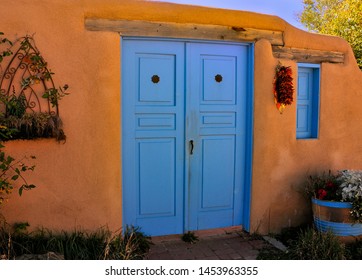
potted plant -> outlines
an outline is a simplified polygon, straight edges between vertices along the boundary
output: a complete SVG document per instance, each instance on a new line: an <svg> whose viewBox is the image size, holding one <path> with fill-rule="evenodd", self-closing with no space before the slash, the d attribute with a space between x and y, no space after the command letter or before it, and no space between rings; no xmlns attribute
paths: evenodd
<svg viewBox="0 0 362 280"><path fill-rule="evenodd" d="M330 171L328 173L324 172L322 175L310 176L306 185L306 192L311 197L314 222L316 229L323 232L331 231L338 236L362 236L362 170L344 170L334 173Z"/></svg>

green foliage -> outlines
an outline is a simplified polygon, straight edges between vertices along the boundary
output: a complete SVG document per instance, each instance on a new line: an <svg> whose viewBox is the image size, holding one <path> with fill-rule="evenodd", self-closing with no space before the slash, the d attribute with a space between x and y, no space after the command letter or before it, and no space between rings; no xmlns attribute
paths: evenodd
<svg viewBox="0 0 362 280"><path fill-rule="evenodd" d="M16 129L10 129L7 127L3 125L0 125L0 141L3 140L3 141L11 139L12 137L17 131Z"/></svg>
<svg viewBox="0 0 362 280"><path fill-rule="evenodd" d="M328 34L342 37L349 42L354 52L358 65L362 70L362 19L361 15L362 11L362 1L358 0L304 0L304 10L299 16L300 22L306 26L308 30L324 34Z"/></svg>
<svg viewBox="0 0 362 280"><path fill-rule="evenodd" d="M27 105L26 98L24 94L20 94L18 97L14 95L10 96L10 98L4 98L4 96L0 97L6 107L6 110L7 116L12 116L20 118L25 114Z"/></svg>
<svg viewBox="0 0 362 280"><path fill-rule="evenodd" d="M69 94L69 93L66 92L69 86L67 84L62 87L59 87L59 89L53 88L48 89L42 96L44 98L50 99L49 100L53 107L54 107L58 105L58 101L62 99L65 96Z"/></svg>
<svg viewBox="0 0 362 280"><path fill-rule="evenodd" d="M4 103L6 110L5 109L6 114L0 114L0 141L5 141L13 139L24 139L47 138L54 138L60 141L67 139L62 128L62 123L60 117L57 115L53 115L47 112L26 112L27 106L26 96L23 93L18 96L15 95L7 96L0 95L0 101ZM49 97L51 103L56 102L61 98L57 90L55 92L56 96Z"/></svg>
<svg viewBox="0 0 362 280"><path fill-rule="evenodd" d="M324 233L320 233L310 226L299 228L289 228L275 237L288 247L288 251L284 252L270 245L263 248L258 255L258 260L345 260L343 259L352 260L362 260L362 240L357 238L354 242L344 243L330 232Z"/></svg>
<svg viewBox="0 0 362 280"><path fill-rule="evenodd" d="M8 155L3 151L4 147L0 142L0 206L12 192L15 187L18 180L21 182L20 186L18 190L20 197L24 191L31 190L37 186L28 183L24 176L27 171L34 171L35 165L28 165L25 163L26 157L25 157L20 160L16 160L12 157ZM31 159L36 159L32 155Z"/></svg>
<svg viewBox="0 0 362 280"><path fill-rule="evenodd" d="M356 197L355 198L352 202L352 209L350 212L351 216L354 221L354 222L358 223L362 223L362 197L360 196Z"/></svg>
<svg viewBox="0 0 362 280"><path fill-rule="evenodd" d="M310 229L305 230L300 233L296 242L292 243L289 252L290 259L301 260L341 260L345 259L345 246L340 241L333 233L329 232L325 233L319 232L312 228L308 228Z"/></svg>
<svg viewBox="0 0 362 280"><path fill-rule="evenodd" d="M10 56L12 53L12 51L8 48L12 46L12 42L6 38L0 37L0 45L2 44L7 45L7 48L4 50L0 51L0 64L5 56ZM0 36L2 36L5 34L2 32L0 32Z"/></svg>
<svg viewBox="0 0 362 280"><path fill-rule="evenodd" d="M66 140L59 115L58 102L65 96L69 94L67 91L69 87L66 83L63 87L56 87L52 78L54 74L47 66L48 64L35 46L34 39L30 36L23 36L13 43L9 40L0 38L0 43L6 44L6 49L0 52L1 58L0 63L4 57L12 55L11 47L20 45L19 49L14 52L14 57L7 59L10 61L7 70L3 72L9 72L9 66L13 67L12 78L9 85L1 86L0 102L5 106L1 108L3 112L0 112L0 141L16 139L55 138L59 141ZM35 99L40 99L45 98L49 104L45 108L49 107L47 112L40 110L41 106L36 106ZM27 71L22 72L21 77L16 75L16 71L23 68ZM21 67L10 64L19 58ZM0 78L1 84L9 78L2 78L3 73L0 72ZM15 81L19 83L22 87L14 86ZM39 112L34 111L34 110L39 107ZM50 107L55 108L52 112ZM0 36L5 34L0 32ZM15 75L18 79L14 79Z"/></svg>
<svg viewBox="0 0 362 280"><path fill-rule="evenodd" d="M181 238L182 240L183 241L187 243L195 243L199 240L197 236L196 236L194 232L188 231L188 232L183 234Z"/></svg>
<svg viewBox="0 0 362 280"><path fill-rule="evenodd" d="M45 112L33 112L31 113L24 113L21 117L13 116L5 117L0 115L0 122L3 126L0 126L0 140L5 141L13 139L25 139L48 138L54 138L59 141L66 140L66 137L62 128L62 122L59 116L50 114Z"/></svg>
<svg viewBox="0 0 362 280"><path fill-rule="evenodd" d="M4 223L0 228L0 255L7 259L12 259L25 254L44 254L50 252L54 252L63 255L66 260L129 260L142 259L149 249L151 243L148 237L143 234L138 228L127 226L123 232L112 233L110 230L102 229L90 233L82 231L66 232L55 233L49 230L43 229L28 233L23 228L16 230L16 227L10 230L10 226ZM27 223L22 223L26 227Z"/></svg>
<svg viewBox="0 0 362 280"><path fill-rule="evenodd" d="M143 259L145 253L149 250L151 243L149 237L142 233L138 227L126 226L124 232L116 235L110 236L105 244L106 244L102 258L104 259L123 260L138 260Z"/></svg>
<svg viewBox="0 0 362 280"><path fill-rule="evenodd" d="M310 198L315 198L323 200L341 201L342 197L341 196L341 191L339 187L340 183L338 174L334 174L330 169L328 172L323 172L322 174L314 175L309 176L305 184L305 191L306 195Z"/></svg>
<svg viewBox="0 0 362 280"><path fill-rule="evenodd" d="M351 243L346 244L346 253L347 259L352 260L362 260L362 242L361 238L359 241L358 239Z"/></svg>
<svg viewBox="0 0 362 280"><path fill-rule="evenodd" d="M14 232L18 234L20 234L26 232L27 228L30 226L28 222L17 222L19 223L15 223L13 229L14 227Z"/></svg>

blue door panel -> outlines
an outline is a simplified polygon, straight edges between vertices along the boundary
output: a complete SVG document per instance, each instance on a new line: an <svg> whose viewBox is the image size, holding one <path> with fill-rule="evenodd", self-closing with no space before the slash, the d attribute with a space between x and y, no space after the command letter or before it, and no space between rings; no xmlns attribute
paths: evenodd
<svg viewBox="0 0 362 280"><path fill-rule="evenodd" d="M176 60L175 55L171 54L164 55L156 54L138 54L139 63L139 67L138 71L140 76L139 81L139 98L138 102L143 105L147 105L151 104L161 106L169 106L175 104L175 66Z"/></svg>
<svg viewBox="0 0 362 280"><path fill-rule="evenodd" d="M176 192L175 188L176 184L175 179L175 169L176 165L175 150L175 138L157 138L155 139L145 139L139 140L138 147L139 166L138 169L139 187L138 196L140 199L138 216L173 216L175 215L175 196Z"/></svg>
<svg viewBox="0 0 362 280"><path fill-rule="evenodd" d="M308 137L308 136L310 132L310 124L309 120L310 112L310 107L309 105L300 104L297 108L297 127L298 135L300 136L304 135L304 137Z"/></svg>
<svg viewBox="0 0 362 280"><path fill-rule="evenodd" d="M141 131L139 132L144 133L148 131L159 130L173 130L177 127L175 127L176 123L176 115L171 113L160 114L156 113L145 113L141 114L137 114L135 115L136 119L136 131Z"/></svg>
<svg viewBox="0 0 362 280"><path fill-rule="evenodd" d="M202 159L201 164L202 176L200 190L200 207L199 211L218 211L222 209L233 209L233 203L235 183L234 177L235 173L234 167L235 165L235 137L231 136L210 136L202 138Z"/></svg>
<svg viewBox="0 0 362 280"><path fill-rule="evenodd" d="M223 56L213 56L201 56L203 77L202 82L202 99L201 104L235 104L235 97L236 61L235 57Z"/></svg>
<svg viewBox="0 0 362 280"><path fill-rule="evenodd" d="M236 122L236 114L232 112L212 112L214 113L206 112L201 112L200 115L201 119L200 120L200 130L204 130L208 128L235 128Z"/></svg>
<svg viewBox="0 0 362 280"><path fill-rule="evenodd" d="M311 78L312 72L313 74L312 69L302 69L300 68L298 72L298 100L301 101L306 101L310 100L310 94L311 94L310 90L311 82L312 82Z"/></svg>

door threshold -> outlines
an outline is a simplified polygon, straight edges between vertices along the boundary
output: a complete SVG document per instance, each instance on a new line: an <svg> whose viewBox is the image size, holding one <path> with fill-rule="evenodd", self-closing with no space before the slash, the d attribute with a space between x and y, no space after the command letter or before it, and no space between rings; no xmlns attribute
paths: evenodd
<svg viewBox="0 0 362 280"><path fill-rule="evenodd" d="M200 238L216 236L220 235L231 234L237 232L243 231L243 230L242 226L233 226L229 227L217 228L212 229L200 230L192 231L196 236ZM152 242L160 243L170 241L180 240L183 234L171 234L173 235L152 236L151 235Z"/></svg>

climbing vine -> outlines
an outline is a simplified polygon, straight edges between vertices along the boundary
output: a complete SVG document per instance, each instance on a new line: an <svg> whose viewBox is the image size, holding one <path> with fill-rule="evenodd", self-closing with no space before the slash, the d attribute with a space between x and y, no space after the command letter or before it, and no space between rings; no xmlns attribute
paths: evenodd
<svg viewBox="0 0 362 280"><path fill-rule="evenodd" d="M36 187L34 184L30 184L25 177L25 173L29 171L34 171L35 165L31 165L25 162L29 160L33 160L36 158L32 155L30 158L24 157L19 160L17 160L11 156L6 154L4 150L4 145L0 144L0 206L7 200L9 196L13 191L16 186L16 182L20 182L20 186L18 188L18 192L21 197L23 191L31 190Z"/></svg>

